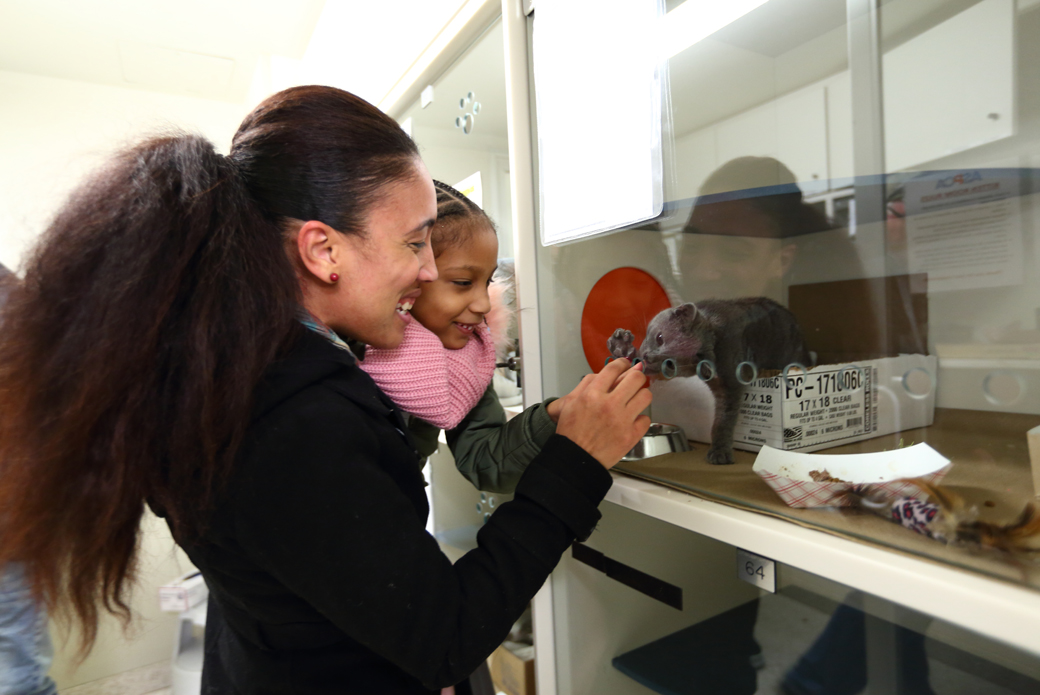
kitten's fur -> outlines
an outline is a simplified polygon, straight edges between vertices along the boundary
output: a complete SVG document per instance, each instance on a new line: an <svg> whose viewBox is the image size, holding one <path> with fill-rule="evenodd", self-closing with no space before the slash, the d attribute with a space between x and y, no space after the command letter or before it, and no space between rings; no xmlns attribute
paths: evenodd
<svg viewBox="0 0 1040 695"><path fill-rule="evenodd" d="M791 311L764 296L728 300L708 299L695 305L690 303L660 312L648 325L645 339L637 352L631 331L619 329L607 340L612 356L642 359L647 376L661 376L663 363L669 358L674 360L678 377L695 377L698 363L707 359L715 365L717 375L707 382L715 398L715 413L707 459L710 464L728 464L733 462L732 446L734 430L744 389L737 377L737 366L744 361L753 362L759 371L781 370L790 363L812 366L811 357L805 346L800 329ZM750 371L745 368L744 379L749 379Z"/></svg>

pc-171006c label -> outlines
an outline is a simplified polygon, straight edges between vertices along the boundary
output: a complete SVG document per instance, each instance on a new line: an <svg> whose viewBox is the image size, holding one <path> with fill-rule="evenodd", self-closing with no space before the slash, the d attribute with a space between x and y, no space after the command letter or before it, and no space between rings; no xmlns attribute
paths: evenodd
<svg viewBox="0 0 1040 695"><path fill-rule="evenodd" d="M758 379L745 387L734 439L738 446L742 443L756 448L765 445L789 450L815 446L877 432L877 367L861 367L854 365L826 365L803 373L797 369L789 370L788 374Z"/></svg>

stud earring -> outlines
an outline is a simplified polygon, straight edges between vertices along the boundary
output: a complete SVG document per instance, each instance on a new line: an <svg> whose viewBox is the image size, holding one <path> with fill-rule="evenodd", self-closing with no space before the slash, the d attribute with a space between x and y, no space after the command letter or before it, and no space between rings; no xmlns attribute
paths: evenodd
<svg viewBox="0 0 1040 695"><path fill-rule="evenodd" d="M338 281L339 277L340 276L336 273L332 273L330 276L330 281L334 283Z"/></svg>

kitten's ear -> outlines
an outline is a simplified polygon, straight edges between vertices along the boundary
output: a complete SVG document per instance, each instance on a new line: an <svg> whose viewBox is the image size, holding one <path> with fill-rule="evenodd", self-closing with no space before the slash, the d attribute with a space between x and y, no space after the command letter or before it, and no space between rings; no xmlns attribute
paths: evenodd
<svg viewBox="0 0 1040 695"><path fill-rule="evenodd" d="M694 303L685 303L675 309L675 316L686 321L695 321L699 312Z"/></svg>

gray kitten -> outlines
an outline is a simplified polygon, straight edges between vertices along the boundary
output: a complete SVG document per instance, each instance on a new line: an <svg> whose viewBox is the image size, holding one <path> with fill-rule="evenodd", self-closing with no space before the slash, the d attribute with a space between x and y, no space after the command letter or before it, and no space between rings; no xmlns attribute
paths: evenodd
<svg viewBox="0 0 1040 695"><path fill-rule="evenodd" d="M696 304L688 303L659 313L649 323L645 339L637 352L631 331L618 328L608 340L608 348L613 356L642 360L647 376L682 377L698 376L698 367L715 397L715 413L707 461L712 464L729 464L733 462L733 436L744 388L741 379L747 383L755 372L745 364L738 379L738 367L743 362L753 363L758 372L781 369L792 363L813 367L811 356L805 346L801 331L792 313L777 302L762 296L729 300L708 299Z"/></svg>

